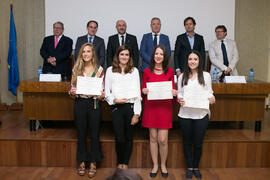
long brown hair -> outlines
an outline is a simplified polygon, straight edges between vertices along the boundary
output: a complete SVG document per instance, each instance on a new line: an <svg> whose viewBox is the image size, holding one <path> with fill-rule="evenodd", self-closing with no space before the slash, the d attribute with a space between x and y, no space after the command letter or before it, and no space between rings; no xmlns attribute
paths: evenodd
<svg viewBox="0 0 270 180"><path fill-rule="evenodd" d="M120 66L119 55L122 51L127 50L128 50L129 54L129 60L124 70L124 72L125 74L130 73L132 72L134 68L133 61L131 56L131 52L129 48L128 47L124 45L125 46L120 46L116 52L113 60L112 67L112 72L116 72L121 73L122 71Z"/></svg>
<svg viewBox="0 0 270 180"><path fill-rule="evenodd" d="M204 78L203 75L203 62L201 56L199 52L195 50L194 50L190 51L190 52L187 57L187 60L185 64L184 69L182 81L181 83L182 87L188 83L189 77L192 73L190 68L188 64L188 60L190 55L193 54L197 55L199 60L199 64L197 70L198 76L198 80L199 84L204 86L205 84Z"/></svg>
<svg viewBox="0 0 270 180"><path fill-rule="evenodd" d="M71 82L74 87L76 86L77 80L77 76L82 76L85 66L85 61L83 60L83 56L82 56L84 48L87 46L89 46L91 48L92 54L92 63L94 70L95 74L98 70L98 59L96 55L94 46L90 43L86 43L81 46L81 47L75 64L72 70L72 77Z"/></svg>
<svg viewBox="0 0 270 180"><path fill-rule="evenodd" d="M149 68L151 72L154 72L155 62L155 55L157 48L160 48L163 52L163 59L164 57L162 64L162 68L165 74L167 74L168 70L168 63L169 59L167 51L165 47L166 46L161 45L157 45L154 49L152 53L152 55L150 61Z"/></svg>

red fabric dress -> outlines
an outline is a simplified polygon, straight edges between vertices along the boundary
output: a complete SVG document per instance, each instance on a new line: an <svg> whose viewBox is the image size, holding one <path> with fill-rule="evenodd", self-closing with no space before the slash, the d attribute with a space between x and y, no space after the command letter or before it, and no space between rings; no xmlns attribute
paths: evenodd
<svg viewBox="0 0 270 180"><path fill-rule="evenodd" d="M144 104L144 108L143 112L142 125L143 127L152 128L167 129L172 128L173 110L173 105L176 98L172 99L164 100L147 100L147 96L143 94ZM143 77L143 81L142 88L146 88L146 83L149 82L172 81L173 89L175 89L174 78L174 73L172 68L169 68L167 74L163 73L159 75L156 74L151 72L149 68L144 69Z"/></svg>

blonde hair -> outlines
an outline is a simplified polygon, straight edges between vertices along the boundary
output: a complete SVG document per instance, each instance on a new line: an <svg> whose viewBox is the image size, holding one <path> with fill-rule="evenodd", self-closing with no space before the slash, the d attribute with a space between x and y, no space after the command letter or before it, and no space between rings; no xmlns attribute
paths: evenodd
<svg viewBox="0 0 270 180"><path fill-rule="evenodd" d="M81 47L75 64L72 70L72 77L71 82L74 87L76 87L77 80L77 76L82 76L85 66L85 61L83 60L83 56L82 56L84 48L87 46L89 46L91 48L92 52L92 60L91 58L93 69L94 67L94 72L97 73L98 69L98 59L96 55L95 49L92 43L86 43L81 46Z"/></svg>

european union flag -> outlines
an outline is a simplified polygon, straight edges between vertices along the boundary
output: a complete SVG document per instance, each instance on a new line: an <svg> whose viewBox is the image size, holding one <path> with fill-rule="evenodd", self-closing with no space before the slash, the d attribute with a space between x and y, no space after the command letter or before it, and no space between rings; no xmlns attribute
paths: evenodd
<svg viewBox="0 0 270 180"><path fill-rule="evenodd" d="M16 32L13 15L12 7L11 6L10 17L10 27L9 40L9 44L8 63L8 90L11 91L16 97L16 90L19 84L19 77L18 64L17 51Z"/></svg>

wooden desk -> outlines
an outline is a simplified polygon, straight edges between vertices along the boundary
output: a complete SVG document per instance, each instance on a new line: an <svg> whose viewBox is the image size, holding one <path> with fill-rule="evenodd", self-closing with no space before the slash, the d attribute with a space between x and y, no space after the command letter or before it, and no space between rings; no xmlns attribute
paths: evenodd
<svg viewBox="0 0 270 180"><path fill-rule="evenodd" d="M252 121L256 122L255 130L260 131L261 120L263 122L264 115L265 99L270 93L270 83L257 81L253 83L243 84L235 84L213 83L213 89L216 99L216 103L211 106L211 121ZM20 82L20 89L23 93L24 117L25 120L29 120L35 122L35 120L73 120L73 108L74 100L68 94L70 86L70 82L39 82L36 80L30 80ZM102 110L102 121L111 121L111 110L109 106L106 102L101 102ZM174 120L178 119L177 115L179 110L179 104L174 107Z"/></svg>

